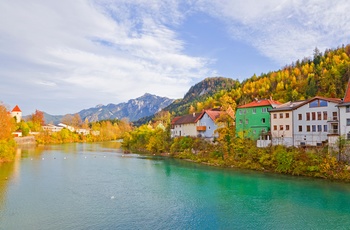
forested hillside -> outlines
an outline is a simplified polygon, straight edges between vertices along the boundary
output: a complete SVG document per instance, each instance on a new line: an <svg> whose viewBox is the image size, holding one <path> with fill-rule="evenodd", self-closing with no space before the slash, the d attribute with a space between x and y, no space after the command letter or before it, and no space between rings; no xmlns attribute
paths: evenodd
<svg viewBox="0 0 350 230"><path fill-rule="evenodd" d="M286 66L282 69L257 76L255 75L229 90L224 90L208 98L204 101L198 101L191 104L188 108L189 112L198 111L215 106L221 106L225 107L229 105L234 109L238 105L247 103L251 101L255 98L272 98L281 102L293 101L307 99L317 95L327 97L343 98L350 75L350 44L336 49L329 49L322 53L315 47L313 58L304 58L302 61L298 60L296 62Z"/></svg>
<svg viewBox="0 0 350 230"><path fill-rule="evenodd" d="M167 107L163 109L174 114L179 115L188 113L189 107L192 105L205 100L213 95L217 94L221 91L230 91L234 89L238 89L240 85L239 81L228 78L220 77L214 77L210 78L207 78L193 86L189 90L186 94L183 99L177 100Z"/></svg>

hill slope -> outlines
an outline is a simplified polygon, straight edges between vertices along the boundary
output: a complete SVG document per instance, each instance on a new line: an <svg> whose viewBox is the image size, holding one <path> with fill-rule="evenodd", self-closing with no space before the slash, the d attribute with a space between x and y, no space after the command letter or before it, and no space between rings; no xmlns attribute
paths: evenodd
<svg viewBox="0 0 350 230"><path fill-rule="evenodd" d="M223 90L226 91L237 88L240 84L239 81L228 78L220 77L213 77L211 78L207 78L191 87L185 95L183 99L176 100L171 104L163 109L167 111L172 112L177 115L182 115L187 113L190 106L196 102L203 101L207 98L212 96Z"/></svg>

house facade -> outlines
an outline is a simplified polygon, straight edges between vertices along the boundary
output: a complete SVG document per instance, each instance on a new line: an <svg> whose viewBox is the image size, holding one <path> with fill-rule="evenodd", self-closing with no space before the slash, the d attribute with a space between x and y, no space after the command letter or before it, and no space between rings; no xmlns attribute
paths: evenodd
<svg viewBox="0 0 350 230"><path fill-rule="evenodd" d="M348 84L342 103L338 104L339 122L339 135L347 140L350 140L350 78ZM334 137L333 139L334 139L333 144L335 144L339 137Z"/></svg>
<svg viewBox="0 0 350 230"><path fill-rule="evenodd" d="M337 105L341 102L341 99L336 98L314 97L304 102L297 106L293 111L293 120L294 142L294 146L320 146L327 142L328 142L329 136L338 135L339 120L338 119L338 109Z"/></svg>
<svg viewBox="0 0 350 230"><path fill-rule="evenodd" d="M171 137L176 137L187 136L207 138L213 138L219 135L215 132L219 126L216 121L219 116L224 112L221 111L205 110L200 113L195 113L179 117L175 117L172 121L171 126L172 126L171 133Z"/></svg>
<svg viewBox="0 0 350 230"><path fill-rule="evenodd" d="M242 138L249 138L255 140L259 139L262 136L266 136L270 129L270 113L267 111L281 104L280 102L269 99L265 99L263 100L256 100L248 104L237 107L235 124L236 122L236 135Z"/></svg>
<svg viewBox="0 0 350 230"><path fill-rule="evenodd" d="M271 141L272 145L278 145L293 146L294 144L294 132L293 127L294 115L293 111L296 107L297 106L304 102L305 101L300 101L298 102L288 102L284 104L278 106L269 110L270 114L270 120L271 126L270 130L271 136Z"/></svg>

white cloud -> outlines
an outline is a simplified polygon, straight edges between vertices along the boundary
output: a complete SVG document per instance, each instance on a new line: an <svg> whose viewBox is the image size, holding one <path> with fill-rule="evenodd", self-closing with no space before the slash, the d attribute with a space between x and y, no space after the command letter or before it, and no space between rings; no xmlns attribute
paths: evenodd
<svg viewBox="0 0 350 230"><path fill-rule="evenodd" d="M226 21L227 25L233 37L242 40L255 47L264 55L278 62L282 65L288 64L301 58L311 56L315 47L323 51L327 48L335 48L342 44L346 44L350 42L350 13L350 5L347 0L334 1L322 0L310 0L306 1L296 0L283 0L279 1L271 0L260 1L248 0L240 0L232 1L228 0L214 1L200 0L199 8L203 11L207 12L213 16Z"/></svg>
<svg viewBox="0 0 350 230"><path fill-rule="evenodd" d="M42 100L49 99L61 104L64 100L67 106L60 113L71 112L99 103L115 103L139 96L147 92L174 98L182 97L192 83L193 78L201 78L213 73L205 67L207 60L202 58L189 56L184 53L183 42L178 39L176 34L168 25L177 25L183 18L183 14L178 11L181 6L175 1L122 1L98 1L76 0L46 1L34 0L30 1L12 0L0 2L0 44L2 48L0 52L0 68L0 84L4 87L16 88L30 99L35 99L37 104ZM19 98L10 97L10 90L0 93L1 100L16 104ZM59 113L57 106L48 106L44 110L54 113ZM65 101L66 98L76 98L76 101ZM79 106L74 105L80 98L82 102Z"/></svg>

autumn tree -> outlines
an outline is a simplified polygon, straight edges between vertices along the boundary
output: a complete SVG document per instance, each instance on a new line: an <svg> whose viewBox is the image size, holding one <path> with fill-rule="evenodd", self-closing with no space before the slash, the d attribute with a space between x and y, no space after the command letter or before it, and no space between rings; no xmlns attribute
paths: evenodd
<svg viewBox="0 0 350 230"><path fill-rule="evenodd" d="M15 126L14 121L4 105L0 105L0 140L7 140L11 138L12 136L11 134Z"/></svg>
<svg viewBox="0 0 350 230"><path fill-rule="evenodd" d="M10 161L14 158L15 148L15 142L12 137L12 132L14 129L15 125L14 121L10 115L5 106L0 104L0 162L6 161Z"/></svg>
<svg viewBox="0 0 350 230"><path fill-rule="evenodd" d="M75 114L74 115L72 119L72 124L70 124L74 127L81 127L82 123L83 123L81 118L79 114L77 113Z"/></svg>
<svg viewBox="0 0 350 230"><path fill-rule="evenodd" d="M73 116L71 114L67 114L63 116L61 120L62 123L68 125L72 125L73 121Z"/></svg>
<svg viewBox="0 0 350 230"><path fill-rule="evenodd" d="M32 122L35 123L40 124L42 127L45 123L44 117L44 113L42 111L36 110L35 113L32 114L31 117Z"/></svg>

